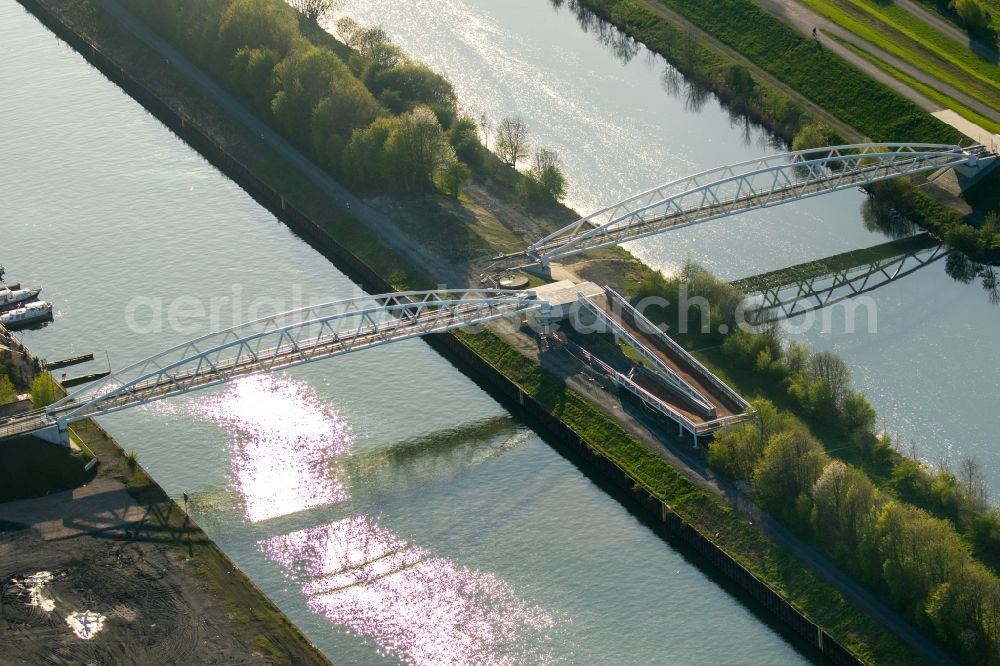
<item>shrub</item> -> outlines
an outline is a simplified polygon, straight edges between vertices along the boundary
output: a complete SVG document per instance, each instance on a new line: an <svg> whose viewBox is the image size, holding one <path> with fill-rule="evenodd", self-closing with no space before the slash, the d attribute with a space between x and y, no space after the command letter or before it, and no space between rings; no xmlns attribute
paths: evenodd
<svg viewBox="0 0 1000 666"><path fill-rule="evenodd" d="M31 400L36 409L50 405L61 397L62 393L58 385L49 373L42 371L33 381L30 390Z"/></svg>

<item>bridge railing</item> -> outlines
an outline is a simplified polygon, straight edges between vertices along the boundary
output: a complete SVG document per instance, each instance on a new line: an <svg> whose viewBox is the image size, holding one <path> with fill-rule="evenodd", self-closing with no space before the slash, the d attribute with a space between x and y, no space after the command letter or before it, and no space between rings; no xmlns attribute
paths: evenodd
<svg viewBox="0 0 1000 666"><path fill-rule="evenodd" d="M263 318L195 339L137 363L67 397L47 408L49 416L72 420L100 413L109 413L134 403L157 399L222 382L237 374L289 367L397 340L477 325L546 308L548 303L537 299L532 291L467 289L423 292L406 292L368 296L308 307Z"/></svg>
<svg viewBox="0 0 1000 666"><path fill-rule="evenodd" d="M856 144L810 149L774 155L716 168L669 182L581 218L531 245L525 254L542 264L603 246L634 240L666 230L703 222L746 210L779 204L788 201L895 177L948 166L971 165L996 157L979 145L966 148L956 145L880 143L876 144ZM679 204L688 196L698 200L687 208ZM660 227L649 226L670 219Z"/></svg>

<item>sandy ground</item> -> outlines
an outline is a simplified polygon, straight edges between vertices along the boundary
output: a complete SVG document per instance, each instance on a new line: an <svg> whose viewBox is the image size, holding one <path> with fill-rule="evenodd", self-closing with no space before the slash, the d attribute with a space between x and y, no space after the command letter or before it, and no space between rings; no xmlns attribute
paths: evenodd
<svg viewBox="0 0 1000 666"><path fill-rule="evenodd" d="M148 486L134 498L122 482L128 475L120 448L97 427L89 427L87 439L101 462L97 477L86 486L32 500L0 503L0 664L213 664L328 663L231 564L190 519L154 486Z"/></svg>

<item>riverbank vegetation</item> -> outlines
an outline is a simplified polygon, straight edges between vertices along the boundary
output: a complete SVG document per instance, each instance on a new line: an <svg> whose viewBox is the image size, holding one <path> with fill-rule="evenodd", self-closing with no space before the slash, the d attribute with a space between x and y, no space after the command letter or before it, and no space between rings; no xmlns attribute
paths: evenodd
<svg viewBox="0 0 1000 666"><path fill-rule="evenodd" d="M691 324L681 336L689 346L702 347L705 360L745 395L754 396L758 419L720 432L708 448L709 465L734 480L748 485L762 506L837 560L839 564L919 625L929 629L970 663L1000 664L1000 512L989 504L982 472L975 458L963 459L956 473L942 466L936 471L896 451L891 437L876 430L878 416L865 397L854 390L846 363L829 352L811 352L804 344L783 340L774 328L754 333L738 327L726 336L718 333L718 324L736 325L734 287L689 264L676 278L653 278L638 286L636 299L656 295L678 305L647 313L657 324L677 322L685 303L704 297L712 306L713 316L706 328ZM691 308L686 314L700 322L701 308Z"/></svg>
<svg viewBox="0 0 1000 666"><path fill-rule="evenodd" d="M46 407L62 397L64 394L61 388L47 371L42 371L33 379L30 390L30 394L32 403L36 408Z"/></svg>
<svg viewBox="0 0 1000 666"><path fill-rule="evenodd" d="M17 391L14 385L11 381L5 369L0 368L0 405L8 404L15 401L17 397Z"/></svg>
<svg viewBox="0 0 1000 666"><path fill-rule="evenodd" d="M462 341L578 434L593 449L613 462L645 489L705 535L715 535L712 539L743 566L789 599L863 660L873 663L907 664L919 660L897 638L883 632L838 592L825 583L719 497L699 487L610 418L598 410L585 398L568 387L563 379L552 375L492 331L487 330L475 335L457 334Z"/></svg>
<svg viewBox="0 0 1000 666"><path fill-rule="evenodd" d="M800 34L749 0L684 1L678 0L657 0L727 46L744 55L756 65L866 136L878 141L921 141L959 144L962 138L959 133L931 116L906 99L853 68L813 40ZM696 38L685 34L637 0L577 0L638 39L673 63L687 76L710 83L714 92L738 105L750 105L772 93L748 72L726 76L724 72L735 72L734 66L705 47L692 47ZM772 109L765 106L764 122L789 140L802 123L788 121L803 114L792 101ZM698 55L687 58L685 51Z"/></svg>
<svg viewBox="0 0 1000 666"><path fill-rule="evenodd" d="M896 93L857 70L817 43L791 28L749 0L725 0L719 2L668 0L650 0L670 9L718 41L748 58L753 64L873 141L914 141L955 144L968 143L968 139ZM791 146L812 147L818 135L831 143L843 142L843 137L787 95L718 52L710 44L676 26L642 0L572 0L578 12L589 9L664 57L694 85L711 90L736 113L745 113L781 137ZM905 209L911 220L981 261L996 261L991 248L999 243L997 235L973 228L961 215L943 206L922 188L896 186L872 188L881 207ZM981 212L1000 211L1000 203L982 209L984 192L995 186L997 179L988 179L965 195Z"/></svg>
<svg viewBox="0 0 1000 666"><path fill-rule="evenodd" d="M207 0L155 3L125 0L127 5L227 86L266 120L336 178L361 191L410 194L440 192L457 199L474 173L488 178L496 168L479 139L479 123L458 109L455 93L449 81L402 53L379 27L362 26L347 18L337 22L339 41L316 25L314 19L274 0ZM515 190L534 200L557 200L565 193L565 184L555 152L539 148L533 168L515 178ZM496 153L513 168L528 152L527 128L517 119L502 119L497 126ZM505 132L503 128L516 128L516 133Z"/></svg>

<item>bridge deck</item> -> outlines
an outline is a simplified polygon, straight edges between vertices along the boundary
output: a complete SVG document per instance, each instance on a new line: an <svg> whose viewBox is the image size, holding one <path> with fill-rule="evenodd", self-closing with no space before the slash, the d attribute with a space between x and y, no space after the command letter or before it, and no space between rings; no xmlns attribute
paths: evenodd
<svg viewBox="0 0 1000 666"><path fill-rule="evenodd" d="M638 374L635 379L636 383L668 404L694 422L699 424L722 418L731 417L746 412L746 406L740 404L722 391L717 384L719 379L706 376L705 371L697 367L684 355L666 344L664 334L647 333L644 327L639 325L630 308L613 307L607 295L590 298L591 302L599 307L607 317L615 321L645 346L647 350L673 371L716 409L716 418L709 418L693 409L689 401L684 398L675 391L667 389L665 384L656 385L650 380Z"/></svg>

